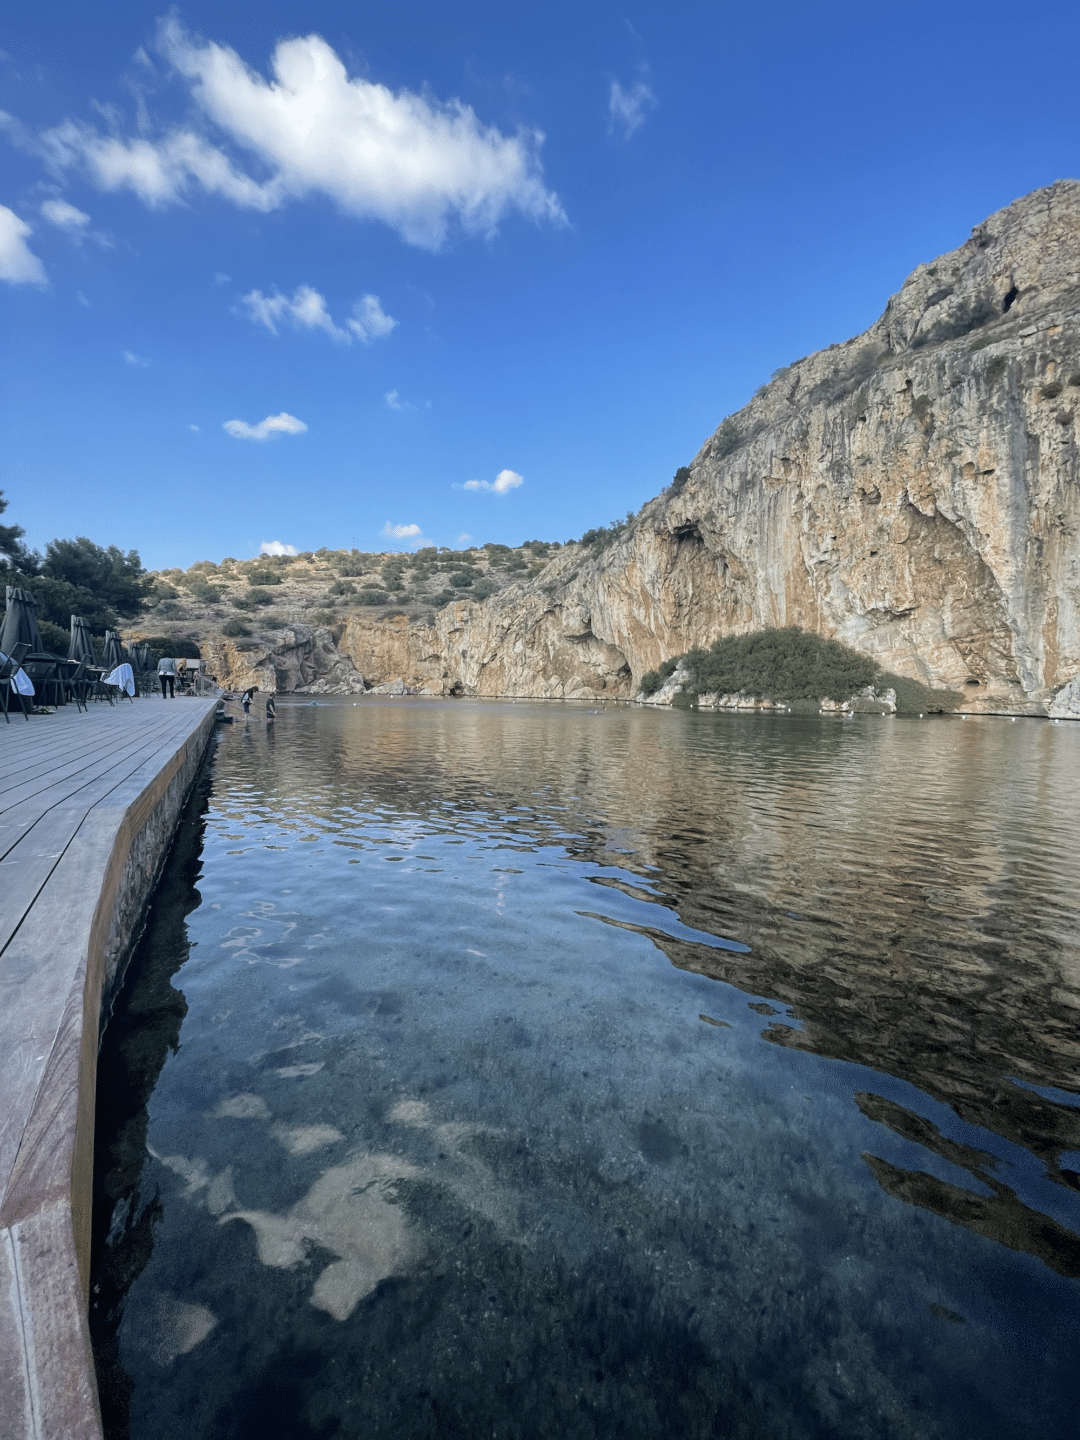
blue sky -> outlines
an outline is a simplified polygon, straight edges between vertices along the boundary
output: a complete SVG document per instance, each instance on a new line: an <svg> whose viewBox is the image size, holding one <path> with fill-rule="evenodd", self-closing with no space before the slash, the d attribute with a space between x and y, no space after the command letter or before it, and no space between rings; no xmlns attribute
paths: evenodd
<svg viewBox="0 0 1080 1440"><path fill-rule="evenodd" d="M76 533L137 550L153 568L256 553L263 542L368 549L570 538L643 504L776 367L867 327L914 265L962 242L978 220L1027 191L1077 172L1078 129L1071 64L1080 40L1080 7L1050 2L1022 15L1006 5L702 4L434 4L78 5L9 6L0 40L0 484L32 544Z"/></svg>

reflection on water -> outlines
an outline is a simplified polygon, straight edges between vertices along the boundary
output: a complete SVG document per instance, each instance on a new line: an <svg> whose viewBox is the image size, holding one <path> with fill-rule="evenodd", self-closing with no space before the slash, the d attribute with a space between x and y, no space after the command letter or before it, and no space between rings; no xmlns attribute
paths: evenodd
<svg viewBox="0 0 1080 1440"><path fill-rule="evenodd" d="M426 1436L1048 1437L1077 1419L1077 1283L1080 1278L1080 902L1074 804L1080 772L1080 727L1024 723L687 715L558 706L372 701L283 709L276 724L223 733L203 819L194 806L104 1047L100 1084L93 1331L110 1438Z"/></svg>

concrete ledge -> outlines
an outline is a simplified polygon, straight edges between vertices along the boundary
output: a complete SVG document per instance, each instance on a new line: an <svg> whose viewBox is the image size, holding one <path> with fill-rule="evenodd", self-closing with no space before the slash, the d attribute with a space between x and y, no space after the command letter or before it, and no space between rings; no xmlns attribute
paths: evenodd
<svg viewBox="0 0 1080 1440"><path fill-rule="evenodd" d="M101 1425L87 1319L96 1074L102 1002L113 995L187 796L208 747L214 724L214 702L184 702L192 723L170 733L165 744L89 809L72 815L73 832L49 878L0 957L0 1004L7 1012L0 1035L8 1054L5 1070L19 1074L18 1094L4 1096L5 1165L11 1155L11 1168L0 1179L0 1438L11 1440L101 1440Z"/></svg>

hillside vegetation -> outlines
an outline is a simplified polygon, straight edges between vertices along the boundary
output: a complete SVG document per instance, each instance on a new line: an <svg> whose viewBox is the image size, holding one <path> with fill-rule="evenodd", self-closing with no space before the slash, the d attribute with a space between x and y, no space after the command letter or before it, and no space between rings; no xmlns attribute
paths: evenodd
<svg viewBox="0 0 1080 1440"><path fill-rule="evenodd" d="M842 702L868 688L895 690L897 713L951 712L961 699L954 691L932 689L915 681L886 672L874 660L835 640L826 639L795 626L721 638L707 648L694 648L681 657L672 658L642 678L642 693L652 696L682 661L688 680L674 703L693 704L693 697L704 694L743 695L791 704L795 708L827 699Z"/></svg>
<svg viewBox="0 0 1080 1440"><path fill-rule="evenodd" d="M321 549L292 556L261 556L248 560L198 561L185 570L177 568L154 573L148 602L139 620L143 628L197 641L215 633L232 638L240 649L255 648L281 630L292 625L342 627L351 611L366 610L376 619L405 614L419 621L453 600L484 600L518 581L533 578L561 545L532 540L516 548L494 543L463 550L429 547L408 554Z"/></svg>

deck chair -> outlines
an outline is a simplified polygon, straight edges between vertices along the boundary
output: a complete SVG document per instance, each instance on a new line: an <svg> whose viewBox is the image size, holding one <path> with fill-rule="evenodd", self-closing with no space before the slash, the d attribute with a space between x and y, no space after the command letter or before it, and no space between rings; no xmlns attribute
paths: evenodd
<svg viewBox="0 0 1080 1440"><path fill-rule="evenodd" d="M89 688L89 682L84 678L88 663L83 659L70 673L60 676L60 684L65 703L69 697L75 701L78 709L88 712L87 695Z"/></svg>

